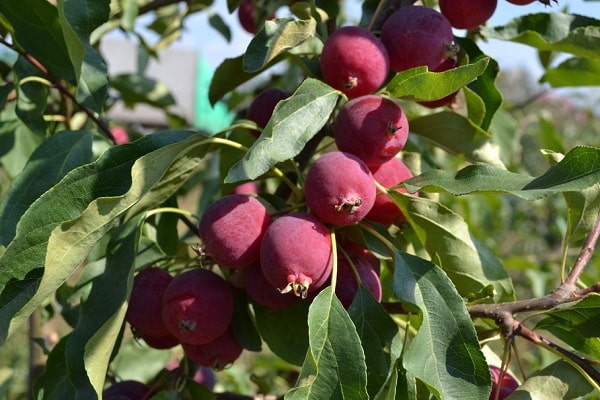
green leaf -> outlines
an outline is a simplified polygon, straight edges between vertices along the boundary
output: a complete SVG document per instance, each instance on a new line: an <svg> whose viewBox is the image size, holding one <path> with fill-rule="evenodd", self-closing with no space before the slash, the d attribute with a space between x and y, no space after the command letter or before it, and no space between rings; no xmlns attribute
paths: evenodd
<svg viewBox="0 0 600 400"><path fill-rule="evenodd" d="M148 104L158 108L164 108L175 104L175 100L172 96L168 87L163 83L153 79L135 74L122 74L111 78L111 83L114 88L120 92L123 100L128 107L131 107L138 103Z"/></svg>
<svg viewBox="0 0 600 400"><path fill-rule="evenodd" d="M492 144L490 137L480 128L463 116L450 111L443 111L441 112L420 117L411 120L409 124L411 132L423 137L437 146L443 149L449 153L466 159L473 162L481 162L495 165L499 167L503 166L499 153L499 149L496 145Z"/></svg>
<svg viewBox="0 0 600 400"><path fill-rule="evenodd" d="M234 90L243 83L248 81L261 73L263 70L250 73L243 71L243 55L235 58L225 59L217 68L211 81L209 89L209 99L212 106L213 106L227 94Z"/></svg>
<svg viewBox="0 0 600 400"><path fill-rule="evenodd" d="M501 262L479 241L472 235L467 224L463 218L441 204L425 198L401 194L397 192L388 193L399 206L417 235L418 238L436 264L440 266L448 276L462 296L469 297L493 285L496 294L494 301L507 301L514 300L514 290L511 280Z"/></svg>
<svg viewBox="0 0 600 400"><path fill-rule="evenodd" d="M229 27L218 14L211 14L209 17L209 24L226 39L227 42L231 42L231 31Z"/></svg>
<svg viewBox="0 0 600 400"><path fill-rule="evenodd" d="M41 72L20 55L15 64L15 72L19 80L19 84L17 88L17 104L16 113L20 120L33 132L41 136L46 134L47 123L44 119L44 114L47 108L48 96L48 86L36 81L21 82L27 78L32 77L39 77L44 78Z"/></svg>
<svg viewBox="0 0 600 400"><path fill-rule="evenodd" d="M0 4L0 12L8 21L12 25L14 38L17 43L40 62L54 76L74 82L76 75L70 58L68 49L59 19L57 8L45 0L2 0Z"/></svg>
<svg viewBox="0 0 600 400"><path fill-rule="evenodd" d="M598 183L600 179L600 148L584 146L578 146L568 152L560 162L552 166L543 174L536 178L507 171L504 169L489 165L481 164L468 166L456 172L436 170L429 170L402 183L409 192L415 192L420 190L442 192L446 192L456 195L462 195L479 192L486 193L509 193L527 200L536 200L546 196L563 192L580 191Z"/></svg>
<svg viewBox="0 0 600 400"><path fill-rule="evenodd" d="M60 340L54 347L50 353L46 362L46 367L43 374L39 378L34 381L33 389L34 399L55 400L62 400L74 397L75 389L68 376L65 372L67 367L67 362L65 352L67 343L69 336L67 335Z"/></svg>
<svg viewBox="0 0 600 400"><path fill-rule="evenodd" d="M23 214L32 203L61 179L70 171L75 168L92 161L92 137L89 132L81 131L64 131L50 137L37 148L31 156L21 173L16 177L0 202L0 245L6 245L14 238L17 224Z"/></svg>
<svg viewBox="0 0 600 400"><path fill-rule="evenodd" d="M96 162L78 168L72 171L49 191L42 195L26 212L17 226L16 236L0 259L0 344L47 298L51 295L80 264L98 241L119 219L126 212L161 182L162 178L175 159L205 143L203 135L194 136L190 131L165 131L146 136L132 143L111 148ZM172 186L174 192L179 186Z"/></svg>
<svg viewBox="0 0 600 400"><path fill-rule="evenodd" d="M232 167L225 178L226 184L244 180L254 179L269 171L277 163L288 160L299 154L306 144L327 122L337 102L340 93L327 85L315 79L309 78L302 83L292 96L278 103L269 122L261 134L241 160Z"/></svg>
<svg viewBox="0 0 600 400"><path fill-rule="evenodd" d="M521 16L512 20L504 26L496 27L482 27L481 32L485 37L516 42L528 45L543 51L561 52L568 53L578 56L595 59L600 58L598 50L600 46L600 20L584 16L564 13L538 13Z"/></svg>
<svg viewBox="0 0 600 400"><path fill-rule="evenodd" d="M118 0L119 6L122 13L120 21L121 21L121 25L125 30L133 32L135 27L135 21L139 13L139 7L136 0Z"/></svg>
<svg viewBox="0 0 600 400"><path fill-rule="evenodd" d="M242 290L234 290L234 314L231 324L235 332L236 338L243 348L256 352L261 352L261 338L255 327L253 319L252 319L246 292Z"/></svg>
<svg viewBox="0 0 600 400"><path fill-rule="evenodd" d="M487 55L482 52L473 40L466 38L455 37L455 39L460 46L462 51L466 52L471 62L480 61L485 59L489 59L485 71L474 81L468 84L467 90L464 91L467 96L468 112L469 120L475 123L485 131L489 129L494 116L502 104L503 100L502 94L496 86L495 81L499 71L499 65L494 59L490 59Z"/></svg>
<svg viewBox="0 0 600 400"><path fill-rule="evenodd" d="M397 378L396 361L400 356L402 345L399 329L395 322L365 287L361 285L348 311L351 318L357 330L364 351L367 370L367 390L371 398L391 387L395 387L393 381Z"/></svg>
<svg viewBox="0 0 600 400"><path fill-rule="evenodd" d="M578 399L593 391L592 387L576 369L563 360L559 360L546 367L533 373L509 398L511 400L529 400L533 399L556 400L565 400Z"/></svg>
<svg viewBox="0 0 600 400"><path fill-rule="evenodd" d="M484 72L491 58L487 57L481 59L474 63L461 66L442 72L429 72L427 67L419 67L398 73L394 77L386 86L385 90L392 96L398 98L404 98L417 101L429 101L441 99L455 92L474 80Z"/></svg>
<svg viewBox="0 0 600 400"><path fill-rule="evenodd" d="M311 304L308 317L309 335L309 348L296 386L286 393L285 400L302 399L369 399L366 388L367 380L365 357L356 328L346 311L333 292L331 287L327 287L317 295Z"/></svg>
<svg viewBox="0 0 600 400"><path fill-rule="evenodd" d="M600 183L582 190L563 193L568 207L567 212L567 232L565 238L565 244L576 244L586 238L592 230L599 213L600 207Z"/></svg>
<svg viewBox="0 0 600 400"><path fill-rule="evenodd" d="M68 338L66 347L67 371L71 382L76 388L76 399L87 399L100 398L103 388L110 357L121 331L127 306L127 301L132 285L135 261L139 239L141 218L137 218L122 226L117 231L109 243L105 270L92 284L91 291L87 299L81 305L78 323L74 330Z"/></svg>
<svg viewBox="0 0 600 400"><path fill-rule="evenodd" d="M556 67L547 69L540 82L546 82L555 87L590 86L600 86L600 59L590 59L579 57L574 57L566 60Z"/></svg>
<svg viewBox="0 0 600 400"><path fill-rule="evenodd" d="M280 18L282 19L266 20L264 25L254 37L249 44L247 49L243 57L243 70L250 73L261 70L278 56L286 51L299 45L310 38L315 36L317 23L315 19L303 20L295 20L291 18Z"/></svg>
<svg viewBox="0 0 600 400"><path fill-rule="evenodd" d="M58 0L58 9L60 21L72 65L73 65L78 85L76 95L77 100L83 105L98 113L102 112L108 92L108 68L101 55L90 43L90 36L92 31L108 20L110 11L109 2L86 0Z"/></svg>
<svg viewBox="0 0 600 400"><path fill-rule="evenodd" d="M543 329L548 331L578 351L588 355L595 359L600 359L600 334L597 328L597 322L600 317L600 295L596 294L591 294L574 304L544 313L547 317L537 323L536 329Z"/></svg>
<svg viewBox="0 0 600 400"><path fill-rule="evenodd" d="M282 310L274 311L256 304L253 307L255 312L255 316L257 328L264 341L272 352L284 360L295 365L302 365L304 359L308 348L308 327L307 323L308 317L309 301L299 301L291 307Z"/></svg>
<svg viewBox="0 0 600 400"><path fill-rule="evenodd" d="M394 259L395 268L393 286L393 292L401 300L416 305L420 310L419 317L421 321L418 332L408 347L404 350L403 361L404 368L428 386L438 399L469 399L478 400L490 397L490 377L487 363L481 350L473 324L462 299L457 292L454 286L440 268L430 262L406 253L396 253Z"/></svg>
<svg viewBox="0 0 600 400"><path fill-rule="evenodd" d="M10 82L7 82L0 85L0 110L3 110L4 108L9 95L14 89L14 83Z"/></svg>

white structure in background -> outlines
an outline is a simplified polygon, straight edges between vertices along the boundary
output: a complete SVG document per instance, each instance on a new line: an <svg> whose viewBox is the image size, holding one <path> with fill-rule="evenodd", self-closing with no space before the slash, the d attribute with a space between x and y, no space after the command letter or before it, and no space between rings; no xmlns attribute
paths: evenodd
<svg viewBox="0 0 600 400"><path fill-rule="evenodd" d="M184 118L191 127L195 127L209 133L215 133L227 127L232 121L234 116L223 102L219 102L212 106L209 101L208 96L209 88L214 72L207 60L200 56L196 50L179 46L173 46L159 52L158 59L151 58L143 72L143 76L160 82L167 87L176 104L169 107L169 112ZM102 41L100 50L108 65L110 77L122 74L130 74L134 75L138 73L138 45L133 41L115 38L107 38ZM135 125L139 127L156 127L167 126L167 119L163 110L144 104L137 104L133 109L127 108L123 102L118 102L109 111L110 118L121 123Z"/></svg>

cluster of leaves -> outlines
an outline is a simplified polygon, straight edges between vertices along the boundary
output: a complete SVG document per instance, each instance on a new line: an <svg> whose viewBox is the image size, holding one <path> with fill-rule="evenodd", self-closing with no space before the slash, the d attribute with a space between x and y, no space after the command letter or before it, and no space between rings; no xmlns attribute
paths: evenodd
<svg viewBox="0 0 600 400"><path fill-rule="evenodd" d="M44 0L4 0L0 3L1 43L17 56L0 67L0 179L3 183L0 204L0 343L6 343L41 306L60 313L70 328L49 351L46 368L33 387L36 399L95 398L100 395L127 333L123 320L135 270L155 263L175 271L198 263L189 248L194 239L178 234L179 215L201 214L203 204L229 191L232 184L254 179L276 184L282 173L301 173L316 148L332 144L327 129L343 95L319 80L317 58L330 25L341 15L339 5L317 8L314 2L294 5L292 16L265 22L241 57L225 60L216 71L208 94L213 104L277 64L288 63L289 75L282 78L294 94L277 107L271 120L255 142L245 130L258 128L244 119L215 134L174 126L123 145L110 146L110 131L105 121L112 88L126 104L147 103L169 113L174 100L158 82L139 74L110 77L96 45L107 31L120 27L136 34L136 18L149 11L156 16L150 27L162 37L154 50L139 36L149 53L169 44L180 35L185 18L193 12L210 12L211 1L195 1L152 9L152 3L87 1L59 1L56 6ZM403 185L421 197L392 194L409 222L402 230L364 224L339 231L360 241L382 260L385 305L379 304L362 288L347 312L329 287L310 303L304 302L275 314L238 298L234 328L244 348L259 353L266 345L288 368L299 367L299 378L285 396L290 399L323 398L488 398L490 390L488 363L499 361L484 353L484 341L501 330L491 318L473 318L469 308L474 303L505 303L518 299L505 263L472 232L486 233L484 229L439 200L464 195L488 202L491 219L499 196L508 195L512 201L526 202L563 196L566 210L561 266L565 271L569 247L578 246L591 233L600 208L600 148L582 145L566 148L545 146L546 169L533 177L515 159L514 140L496 81L500 65L481 51L472 37L456 37L461 48L459 68L438 74L419 68L395 74L380 91L401 101L410 119L411 138L403 154L419 174ZM555 11L524 16L502 27L482 28L481 35L531 45L544 54L563 52L574 56L556 67L549 62L543 80L553 86L597 85L600 20ZM592 293L579 301L545 312L535 329L548 331L580 354L600 360L594 321L600 316L600 297ZM557 391L546 393L548 379L558 383L561 399L582 396L600 386L595 377L567 356L564 360L534 372L519 391L556 399ZM463 105L456 109L428 110L413 103L440 99L460 89ZM199 179L205 182L199 208L191 211L177 205ZM377 13L377 2L364 1L363 20L368 22ZM217 14L211 14L210 24L229 38L229 31ZM264 194L275 207L286 208L285 200ZM233 13L240 1L228 1ZM266 9L279 7L278 2L267 2Z"/></svg>

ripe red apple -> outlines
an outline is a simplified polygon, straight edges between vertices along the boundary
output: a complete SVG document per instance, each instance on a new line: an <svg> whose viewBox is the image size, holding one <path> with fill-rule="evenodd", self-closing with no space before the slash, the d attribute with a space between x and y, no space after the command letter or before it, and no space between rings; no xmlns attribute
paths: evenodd
<svg viewBox="0 0 600 400"><path fill-rule="evenodd" d="M439 12L429 7L413 5L399 8L387 19L382 27L381 39L388 52L391 68L397 72L420 66L426 66L431 70L436 67L456 51L453 42L452 26L446 17Z"/></svg>
<svg viewBox="0 0 600 400"><path fill-rule="evenodd" d="M497 6L497 0L439 0L439 5L441 13L445 16L453 27L460 29L474 30L485 23L493 14Z"/></svg>
<svg viewBox="0 0 600 400"><path fill-rule="evenodd" d="M402 150L408 139L409 131L409 125L406 115L401 107L392 100L378 95L367 95L350 100L342 107L335 120L333 127L335 141L339 150L356 155L370 167L384 163L398 154Z"/></svg>
<svg viewBox="0 0 600 400"><path fill-rule="evenodd" d="M375 200L376 190L372 175L367 166L361 159L352 154L338 151L334 151L320 156L310 168L305 178L305 198L308 206L315 215L327 223L339 226L346 226L360 221L371 209Z"/></svg>
<svg viewBox="0 0 600 400"><path fill-rule="evenodd" d="M355 26L346 26L335 31L326 41L320 57L320 66L324 81L331 86L341 91L349 97L353 98L371 93L381 86L389 73L389 59L386 48L376 36L366 29Z"/></svg>

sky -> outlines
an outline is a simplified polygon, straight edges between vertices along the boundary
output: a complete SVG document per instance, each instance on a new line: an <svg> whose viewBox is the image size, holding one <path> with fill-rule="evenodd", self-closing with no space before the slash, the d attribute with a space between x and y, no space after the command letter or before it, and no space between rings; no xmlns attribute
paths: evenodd
<svg viewBox="0 0 600 400"><path fill-rule="evenodd" d="M236 13L229 14L224 0L217 0L213 10L220 15L232 29L232 40L229 44L220 34L208 26L208 19L206 13L200 13L189 18L185 32L179 44L197 49L207 60L211 66L217 67L223 59L239 56L244 52L252 36L240 28ZM570 12L600 18L600 0L585 1L581 0L559 0L559 4L548 7L538 2L524 6L513 5L504 0L498 0L497 8L489 23L492 27L502 25L516 17L531 13L557 11L567 8ZM535 50L527 46L515 43L496 40L490 40L486 43L480 42L480 49L499 62L501 68L527 68L535 78L541 76L542 70L537 60L537 55ZM346 5L349 15L358 21L360 17L360 6L362 2L358 0L346 0ZM457 31L457 36L462 36L465 32Z"/></svg>

